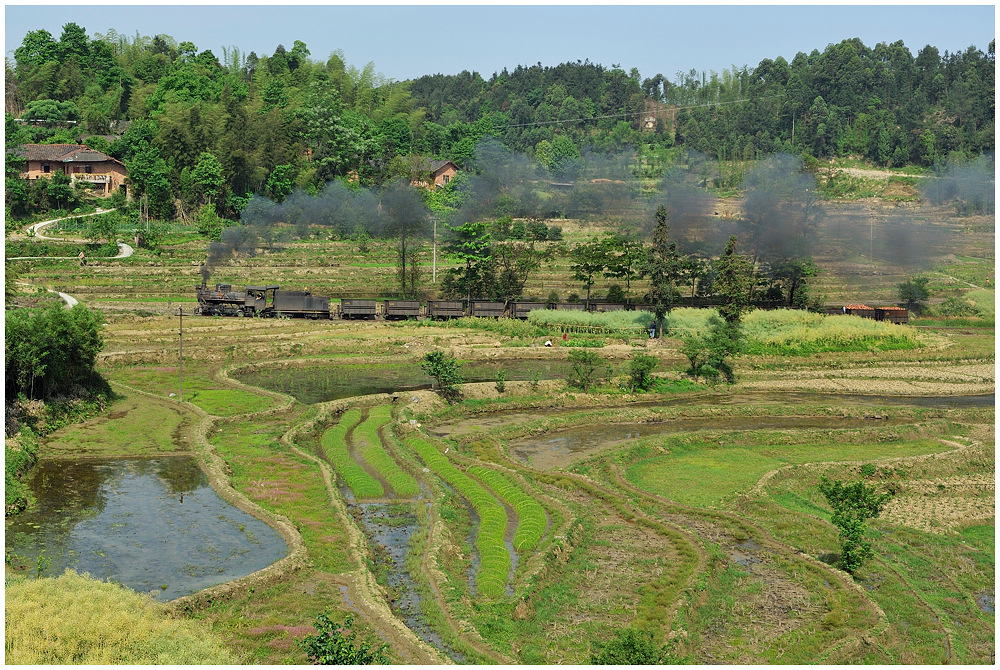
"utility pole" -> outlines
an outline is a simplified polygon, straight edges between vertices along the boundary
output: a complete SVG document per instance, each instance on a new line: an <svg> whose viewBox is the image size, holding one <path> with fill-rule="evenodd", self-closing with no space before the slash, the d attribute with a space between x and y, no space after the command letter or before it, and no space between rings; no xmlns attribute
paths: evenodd
<svg viewBox="0 0 1000 670"><path fill-rule="evenodd" d="M433 244L432 267L432 283L436 283L436 232L437 216L432 217L433 223Z"/></svg>
<svg viewBox="0 0 1000 670"><path fill-rule="evenodd" d="M183 344L182 346L183 338L183 307L178 307L178 313L180 326L179 333L179 394L180 402L183 402Z"/></svg>

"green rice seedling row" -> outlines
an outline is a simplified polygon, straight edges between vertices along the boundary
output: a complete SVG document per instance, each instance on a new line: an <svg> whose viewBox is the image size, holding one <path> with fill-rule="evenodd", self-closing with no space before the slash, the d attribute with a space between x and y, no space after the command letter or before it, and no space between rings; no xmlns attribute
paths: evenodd
<svg viewBox="0 0 1000 670"><path fill-rule="evenodd" d="M363 439L365 443L360 449L361 455L369 465L382 475L399 497L410 498L415 497L419 491L419 487L415 479L401 468L392 456L386 452L379 435L379 429L391 421L391 405L381 405L370 410L368 418L355 428L355 436Z"/></svg>
<svg viewBox="0 0 1000 670"><path fill-rule="evenodd" d="M507 525L507 516L503 505L477 482L452 464L450 460L433 445L419 437L407 439L407 444L414 449L430 470L440 477L471 503L480 518L480 525L476 540L476 546L480 555L480 570L475 580L480 594L489 597L495 597L503 594L511 566L510 555L504 542Z"/></svg>
<svg viewBox="0 0 1000 670"><path fill-rule="evenodd" d="M384 496L384 490L380 482L365 471L352 457L347 446L346 435L350 428L358 423L361 417L360 410L352 409L345 412L338 424L329 428L324 432L321 442L324 455L357 498L378 498Z"/></svg>
<svg viewBox="0 0 1000 670"><path fill-rule="evenodd" d="M517 527L513 540L515 548L519 553L528 554L535 550L544 535L546 526L546 513L540 503L521 489L516 483L497 471L485 467L477 466L469 469L469 473L485 483L501 500L514 509L518 517Z"/></svg>

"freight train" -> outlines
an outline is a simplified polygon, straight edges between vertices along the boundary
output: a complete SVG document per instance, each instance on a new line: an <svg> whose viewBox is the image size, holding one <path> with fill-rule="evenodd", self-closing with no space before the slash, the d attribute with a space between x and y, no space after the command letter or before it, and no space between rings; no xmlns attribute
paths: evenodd
<svg viewBox="0 0 1000 670"><path fill-rule="evenodd" d="M534 301L516 301L508 303L498 301L428 300L424 307L419 300L371 299L342 298L339 305L332 305L330 297L314 296L308 291L282 291L278 285L246 286L244 290L234 290L232 284L216 284L214 290L204 283L196 286L198 305L194 314L213 316L247 316L322 319L375 319L396 320L426 318L441 320L470 316L494 318L505 317L527 319L530 311L546 309L587 311L588 305L580 302L555 303L551 304ZM828 310L830 314L845 313L881 321L905 324L909 321L907 309L899 307L869 307L865 305L854 304ZM653 311L653 305L591 302L588 311L601 312L628 310Z"/></svg>

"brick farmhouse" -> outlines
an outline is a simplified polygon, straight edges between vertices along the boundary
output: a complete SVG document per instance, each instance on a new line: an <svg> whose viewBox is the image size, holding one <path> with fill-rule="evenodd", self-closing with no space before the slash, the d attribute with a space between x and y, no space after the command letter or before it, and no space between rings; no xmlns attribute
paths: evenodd
<svg viewBox="0 0 1000 670"><path fill-rule="evenodd" d="M125 185L127 171L123 163L111 157L82 145L70 144L24 144L15 149L15 154L26 162L21 175L30 182L41 178L50 179L55 172L62 172L70 177L73 182L81 181L93 184L98 195L109 196Z"/></svg>

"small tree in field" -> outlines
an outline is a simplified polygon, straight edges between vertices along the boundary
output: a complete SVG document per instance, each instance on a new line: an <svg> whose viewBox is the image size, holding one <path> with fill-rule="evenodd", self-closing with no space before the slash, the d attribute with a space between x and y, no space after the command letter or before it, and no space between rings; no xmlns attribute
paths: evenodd
<svg viewBox="0 0 1000 670"><path fill-rule="evenodd" d="M354 622L354 614L347 614L344 624L339 626L330 619L329 612L318 614L314 624L318 634L308 636L298 641L299 646L305 651L312 664L351 665L384 664L388 662L387 645L374 646L367 642L355 643L357 633L350 630Z"/></svg>
<svg viewBox="0 0 1000 670"><path fill-rule="evenodd" d="M899 299L904 303L908 310L916 314L921 314L926 306L926 302L929 296L929 292L927 286L929 279L925 277L917 277L898 284L898 291Z"/></svg>
<svg viewBox="0 0 1000 670"><path fill-rule="evenodd" d="M832 522L840 530L841 550L841 567L853 575L873 553L871 544L866 538L868 531L866 520L877 517L885 506L894 497L891 492L877 493L875 485L867 485L863 480L850 484L845 484L838 480L831 482L824 474L821 478L819 489L833 509Z"/></svg>
<svg viewBox="0 0 1000 670"><path fill-rule="evenodd" d="M433 377L435 390L449 402L453 402L459 395L457 385L465 382L459 371L460 364L455 357L446 356L441 350L425 354L421 367L429 376Z"/></svg>
<svg viewBox="0 0 1000 670"><path fill-rule="evenodd" d="M659 360L655 357L641 352L637 352L632 355L629 365L629 374L630 392L634 392L635 390L646 391L651 387L653 383L652 371L656 366Z"/></svg>
<svg viewBox="0 0 1000 670"><path fill-rule="evenodd" d="M581 388L587 394L592 385L602 360L596 352L584 349L575 349L569 353L568 359L571 364L571 370L567 381L570 386Z"/></svg>

